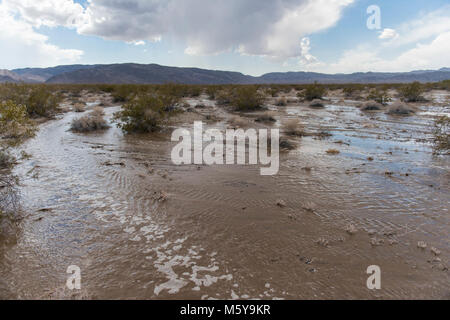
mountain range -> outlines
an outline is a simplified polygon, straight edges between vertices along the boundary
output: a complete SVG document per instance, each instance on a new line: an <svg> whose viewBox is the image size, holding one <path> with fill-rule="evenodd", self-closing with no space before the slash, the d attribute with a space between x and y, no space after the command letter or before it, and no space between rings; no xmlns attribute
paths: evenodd
<svg viewBox="0 0 450 320"><path fill-rule="evenodd" d="M193 68L170 67L153 64L143 65L145 64L124 63L126 64L92 65L69 65L46 68L29 68L9 70L0 70L0 82L52 83L65 84L157 84L172 83L195 84L298 84L311 83L316 81L322 83L403 83L416 81L425 82L434 82L450 79L450 68L444 68L437 70L425 70L395 73L370 72L364 73L340 74L329 74L310 72L298 72L270 73L257 77L247 75L237 72L222 71Z"/></svg>

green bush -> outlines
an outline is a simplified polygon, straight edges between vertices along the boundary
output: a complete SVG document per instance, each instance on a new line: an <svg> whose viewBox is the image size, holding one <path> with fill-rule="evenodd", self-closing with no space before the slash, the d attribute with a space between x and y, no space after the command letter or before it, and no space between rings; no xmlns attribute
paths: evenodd
<svg viewBox="0 0 450 320"><path fill-rule="evenodd" d="M305 90L302 94L305 99L309 101L311 101L317 99L322 99L325 94L326 94L326 90L325 87L315 82L314 84L308 85L306 86Z"/></svg>
<svg viewBox="0 0 450 320"><path fill-rule="evenodd" d="M384 89L374 88L376 89L371 89L367 98L368 100L372 100L377 102L383 105L386 105L389 101L390 103L391 99L387 92L388 91Z"/></svg>
<svg viewBox="0 0 450 320"><path fill-rule="evenodd" d="M423 85L422 84L418 82L413 82L415 83L408 84L400 88L399 92L401 97L403 101L410 102L414 102L423 101L424 99L422 95L425 90Z"/></svg>
<svg viewBox="0 0 450 320"><path fill-rule="evenodd" d="M26 138L32 136L34 132L34 126L31 122L28 116L27 112L27 108L23 105L18 105L11 101L8 101L0 103L0 137L8 140L10 144L14 144L20 142L22 138Z"/></svg>
<svg viewBox="0 0 450 320"><path fill-rule="evenodd" d="M231 100L232 104L236 107L237 110L242 111L249 111L258 109L262 107L264 103L264 96L258 92L258 88L255 86L241 86L235 89Z"/></svg>
<svg viewBox="0 0 450 320"><path fill-rule="evenodd" d="M125 133L144 133L153 132L161 130L166 123L168 119L175 111L175 104L177 101L177 97L151 94L141 94L134 99L123 106L121 111L117 112L113 118L118 122L118 127L122 129Z"/></svg>

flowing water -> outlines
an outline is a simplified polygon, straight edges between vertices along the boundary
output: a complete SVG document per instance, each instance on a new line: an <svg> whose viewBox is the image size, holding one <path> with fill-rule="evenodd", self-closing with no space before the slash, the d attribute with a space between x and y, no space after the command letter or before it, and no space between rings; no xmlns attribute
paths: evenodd
<svg viewBox="0 0 450 320"><path fill-rule="evenodd" d="M364 114L352 106L329 105L322 111L299 106L290 106L278 112L276 127L287 118L300 117L309 130L326 130L333 135L327 139L308 137L298 140L298 150L282 154L279 175L261 177L258 166L174 166L169 158L173 144L167 134L125 136L115 126L102 133L76 134L69 131L71 120L78 115L71 113L42 125L36 136L22 147L32 156L18 165L16 171L21 181L22 206L25 213L16 242L5 242L0 249L0 298L71 298L65 287L68 265L80 266L82 276L82 291L85 298L103 299L230 299L421 298L450 299L448 263L450 215L450 161L448 156L434 157L429 142L433 115L450 113L445 107L425 108L418 115L410 117L391 117L381 113ZM366 289L367 267L378 264L382 271L382 289L374 291ZM355 235L348 234L344 228L351 223L359 230ZM430 251L431 246L442 251L438 259ZM326 149L339 149L340 155L328 155ZM418 240L426 242L428 247L424 250L417 247ZM105 108L108 118L119 108ZM209 104L210 113L219 114L217 107ZM281 199L285 207L276 206ZM224 120L216 125L223 128Z"/></svg>

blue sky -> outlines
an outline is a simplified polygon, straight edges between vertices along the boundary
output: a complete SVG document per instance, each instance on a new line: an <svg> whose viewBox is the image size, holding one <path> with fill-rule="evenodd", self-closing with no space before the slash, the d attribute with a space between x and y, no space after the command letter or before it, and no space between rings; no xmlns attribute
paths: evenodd
<svg viewBox="0 0 450 320"><path fill-rule="evenodd" d="M237 71L248 74L257 75L277 71L313 71L331 73L347 73L361 71L404 71L450 67L450 3L442 0L414 1L398 0L369 1L363 0L124 0L109 1L105 0L78 1L68 0L0 0L0 26L3 30L0 40L2 48L0 69L9 69L21 67L44 67L62 64L99 64L133 62ZM369 30L367 8L374 4L380 8L380 29Z"/></svg>

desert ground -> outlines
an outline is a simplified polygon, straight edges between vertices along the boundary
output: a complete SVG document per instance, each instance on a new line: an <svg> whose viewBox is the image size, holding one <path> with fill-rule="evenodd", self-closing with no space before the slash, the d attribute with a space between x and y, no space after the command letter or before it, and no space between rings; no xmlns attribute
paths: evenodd
<svg viewBox="0 0 450 320"><path fill-rule="evenodd" d="M10 150L18 159L10 171L17 179L18 203L11 218L3 222L0 244L0 297L4 299L413 299L450 299L450 237L450 159L447 152L437 154L434 146L436 118L450 116L450 90L434 89L425 92L423 101L407 103L408 113L389 112L391 104L399 100L395 87L387 92L392 101L367 108L368 92L353 96L338 88L328 89L317 106L301 98L297 89L291 89L266 95L263 107L253 111L237 110L202 91L199 95L183 97L177 103L178 111L159 132L127 134L113 122L114 116L126 102L115 101L111 93L81 90L75 99L65 91L56 115L48 120L36 119L36 133ZM192 130L193 121L204 121L206 128L280 128L282 138L279 174L261 177L258 165L173 165L170 156L174 143L170 140L171 131L180 127ZM74 120L86 116L96 111L108 126L89 132L73 131ZM82 290L70 291L65 287L69 265L79 266L82 274ZM368 290L366 269L372 265L380 266L382 273L382 290Z"/></svg>

